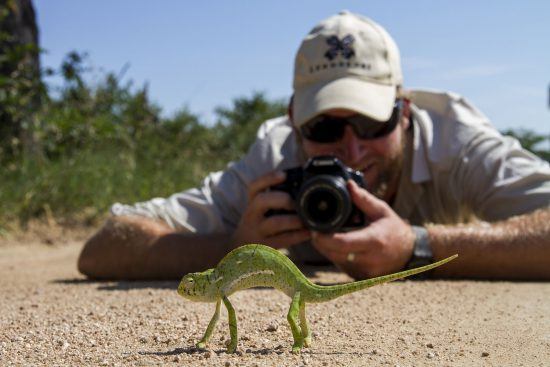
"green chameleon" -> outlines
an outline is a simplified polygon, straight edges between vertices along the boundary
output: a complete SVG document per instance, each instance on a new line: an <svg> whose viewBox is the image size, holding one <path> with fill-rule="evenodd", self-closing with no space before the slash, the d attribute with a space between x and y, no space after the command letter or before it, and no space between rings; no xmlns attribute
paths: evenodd
<svg viewBox="0 0 550 367"><path fill-rule="evenodd" d="M305 313L305 304L324 302L334 299L343 295L364 289L369 287L409 276L435 268L457 257L456 255L429 265L384 276L340 285L326 286L319 286L309 281L291 260L280 252L270 247L258 244L250 244L236 248L224 257L215 268L201 272L188 274L183 277L178 288L178 294L192 301L201 302L216 302L216 309L203 337L196 346L203 349L211 335L219 318L221 300L225 305L228 311L230 335L231 340L227 348L228 353L235 352L237 345L237 324L235 311L229 300L228 296L237 291L254 287L273 287L283 292L292 299L287 317L292 333L294 341L292 351L297 354L303 346L308 347L311 343L311 336Z"/></svg>

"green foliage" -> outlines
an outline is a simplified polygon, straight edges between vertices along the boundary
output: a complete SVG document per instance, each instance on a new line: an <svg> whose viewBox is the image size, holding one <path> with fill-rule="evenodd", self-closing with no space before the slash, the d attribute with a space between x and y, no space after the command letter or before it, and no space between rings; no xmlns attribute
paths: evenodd
<svg viewBox="0 0 550 367"><path fill-rule="evenodd" d="M238 98L234 100L232 108L217 107L216 112L219 117L219 121L216 128L221 132L220 138L223 149L227 151L230 159L237 159L241 154L247 150L254 138L260 125L269 118L276 116L285 115L287 108L287 103L283 101L277 101L273 102L267 101L262 93L255 92L250 99L244 98Z"/></svg>
<svg viewBox="0 0 550 367"><path fill-rule="evenodd" d="M207 173L224 167L230 159L235 159L244 154L254 139L258 126L265 120L285 112L283 101L269 102L261 92L234 100L232 107L217 108L218 122L210 127L200 121L197 116L185 108L170 117L162 117L160 108L150 101L147 86L134 87L131 82L124 83L113 73L106 73L96 85L85 82L85 74L91 70L85 54L70 52L64 60L57 73L63 78L62 86L48 89L41 109L35 112L42 122L35 133L42 154L40 159L21 151L15 155L1 157L0 175L2 182L0 189L0 226L16 221L25 224L29 219L52 214L57 220L85 222L101 218L115 201L130 203L145 200L157 196L166 196L198 184Z"/></svg>

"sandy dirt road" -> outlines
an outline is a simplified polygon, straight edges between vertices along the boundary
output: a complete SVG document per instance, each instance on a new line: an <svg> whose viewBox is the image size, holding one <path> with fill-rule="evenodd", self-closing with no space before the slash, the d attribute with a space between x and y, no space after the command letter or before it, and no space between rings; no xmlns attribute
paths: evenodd
<svg viewBox="0 0 550 367"><path fill-rule="evenodd" d="M0 365L82 365L121 366L125 365L244 366L550 366L550 283L477 282L469 281L404 281L387 284L323 304L309 305L307 312L313 334L313 345L297 356L290 353L292 338L286 323L286 315L290 300L281 293L266 289L246 290L230 297L237 311L240 336L238 354L224 354L224 343L229 337L225 309L207 351L196 350L193 345L201 336L214 310L213 304L191 303L180 298L176 293L177 282L94 282L85 280L76 270L76 259L82 242L73 242L62 245L21 244L0 246ZM327 268L309 275L317 282L328 283L350 281L345 275Z"/></svg>

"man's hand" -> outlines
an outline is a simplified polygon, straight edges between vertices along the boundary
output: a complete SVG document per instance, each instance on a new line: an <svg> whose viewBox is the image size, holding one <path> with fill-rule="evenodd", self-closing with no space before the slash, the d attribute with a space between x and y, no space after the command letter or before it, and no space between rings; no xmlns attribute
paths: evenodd
<svg viewBox="0 0 550 367"><path fill-rule="evenodd" d="M250 183L248 194L248 203L237 228L233 236L232 242L234 246L238 246L249 243L259 243L276 248L288 247L309 240L311 237L310 231L306 230L297 214L277 215L265 217L265 213L270 209L279 209L294 210L294 204L289 194L281 191L266 191L270 186L281 183L285 180L285 173L281 171L277 171L262 176Z"/></svg>
<svg viewBox="0 0 550 367"><path fill-rule="evenodd" d="M380 200L350 180L348 185L354 204L365 213L366 219L370 221L369 225L362 229L345 233L334 233L328 234L314 233L312 242L318 251L355 278L368 278L382 275L402 270L412 255L415 236L410 225L401 219L384 201Z"/></svg>

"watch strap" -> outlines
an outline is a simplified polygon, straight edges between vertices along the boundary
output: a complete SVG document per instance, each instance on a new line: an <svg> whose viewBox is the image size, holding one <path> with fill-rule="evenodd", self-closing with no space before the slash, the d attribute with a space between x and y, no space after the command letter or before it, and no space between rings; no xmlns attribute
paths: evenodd
<svg viewBox="0 0 550 367"><path fill-rule="evenodd" d="M421 266L427 265L433 262L433 253L430 245L429 236L428 232L426 228L421 226L411 226L413 231L415 234L415 238L412 255L406 266L406 269L410 269L415 268Z"/></svg>

